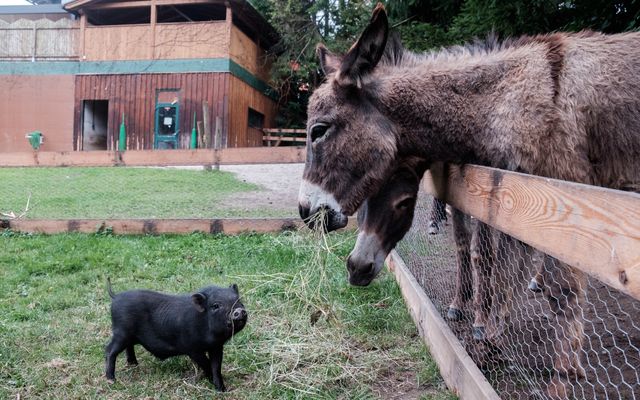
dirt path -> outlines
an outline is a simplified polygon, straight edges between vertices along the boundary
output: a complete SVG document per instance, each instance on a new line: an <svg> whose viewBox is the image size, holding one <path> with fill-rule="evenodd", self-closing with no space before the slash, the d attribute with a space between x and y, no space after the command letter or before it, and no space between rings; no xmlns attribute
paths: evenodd
<svg viewBox="0 0 640 400"><path fill-rule="evenodd" d="M264 211L264 217L298 217L297 196L305 164L264 164L262 165L235 165L221 166L220 170L234 173L239 180L261 186L262 190L238 193L231 198L223 201L221 205L233 209L239 209L255 214L255 211Z"/></svg>

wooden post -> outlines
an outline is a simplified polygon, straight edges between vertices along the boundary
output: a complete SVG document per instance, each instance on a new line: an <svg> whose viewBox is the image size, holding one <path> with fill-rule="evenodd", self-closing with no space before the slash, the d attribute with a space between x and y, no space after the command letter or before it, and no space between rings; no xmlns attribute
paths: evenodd
<svg viewBox="0 0 640 400"><path fill-rule="evenodd" d="M79 60L82 61L85 59L85 40L86 28L86 24L87 18L85 13L83 12L80 17L80 45L79 43L80 49L79 56Z"/></svg>
<svg viewBox="0 0 640 400"><path fill-rule="evenodd" d="M214 140L215 162L215 169L219 171L220 165L220 158L219 154L222 146L222 119L217 115L216 120Z"/></svg>
<svg viewBox="0 0 640 400"><path fill-rule="evenodd" d="M151 0L150 26L151 32L150 55L151 60L156 58L155 52L156 34L157 11L156 0Z"/></svg>
<svg viewBox="0 0 640 400"><path fill-rule="evenodd" d="M196 127L197 125L198 143L198 148L201 149L207 148L205 147L204 138L204 125L203 121L197 121Z"/></svg>
<svg viewBox="0 0 640 400"><path fill-rule="evenodd" d="M203 109L203 115L204 131L203 138L204 148L210 148L211 129L210 124L210 119L209 106L207 101L205 100L202 105Z"/></svg>
<svg viewBox="0 0 640 400"><path fill-rule="evenodd" d="M37 34L36 21L32 21L33 25L33 47L32 58L32 62L35 62L37 54Z"/></svg>

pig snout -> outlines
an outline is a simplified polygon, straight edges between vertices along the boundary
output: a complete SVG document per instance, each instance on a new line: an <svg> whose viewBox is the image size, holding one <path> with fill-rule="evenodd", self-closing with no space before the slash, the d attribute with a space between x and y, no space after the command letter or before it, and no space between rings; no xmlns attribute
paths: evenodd
<svg viewBox="0 0 640 400"><path fill-rule="evenodd" d="M229 325L234 327L236 329L234 330L239 330L243 328L245 326L247 319L247 313L245 309L241 307L238 307L233 310L231 314L231 321L229 321Z"/></svg>

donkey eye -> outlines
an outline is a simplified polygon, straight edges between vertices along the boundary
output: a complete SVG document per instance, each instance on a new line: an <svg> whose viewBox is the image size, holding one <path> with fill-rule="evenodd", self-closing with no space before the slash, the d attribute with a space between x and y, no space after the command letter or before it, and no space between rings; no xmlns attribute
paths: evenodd
<svg viewBox="0 0 640 400"><path fill-rule="evenodd" d="M329 125L322 123L315 123L311 128L311 139L312 143L324 136L329 127Z"/></svg>
<svg viewBox="0 0 640 400"><path fill-rule="evenodd" d="M215 304L211 305L211 309L216 310L220 308L220 305L217 303L213 303Z"/></svg>
<svg viewBox="0 0 640 400"><path fill-rule="evenodd" d="M413 206L415 199L412 197L407 197L395 204L395 208L400 211L403 211Z"/></svg>

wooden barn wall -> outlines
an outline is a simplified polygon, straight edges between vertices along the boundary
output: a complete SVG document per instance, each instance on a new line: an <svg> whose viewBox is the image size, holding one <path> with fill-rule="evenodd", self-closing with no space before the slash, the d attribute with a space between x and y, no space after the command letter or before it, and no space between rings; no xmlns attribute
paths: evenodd
<svg viewBox="0 0 640 400"><path fill-rule="evenodd" d="M264 95L241 80L233 76L230 79L229 102L229 134L228 147L251 147L262 146L262 132L248 129L248 109L249 107L263 114L265 118L263 127L273 127L277 106L274 100Z"/></svg>
<svg viewBox="0 0 640 400"><path fill-rule="evenodd" d="M266 57L266 52L251 39L236 27L232 25L231 32L231 39L229 49L229 57L247 70L253 75L266 82L270 82L270 73L272 64L272 60Z"/></svg>
<svg viewBox="0 0 640 400"><path fill-rule="evenodd" d="M84 60L89 61L116 60L176 59L207 58L213 58L228 57L229 47L229 36L225 21L216 21L212 22L198 22L157 24L155 28L155 35L151 25L95 26L88 26L85 31L85 39Z"/></svg>
<svg viewBox="0 0 640 400"><path fill-rule="evenodd" d="M227 73L203 73L159 74L76 75L74 132L74 149L82 150L82 100L109 100L107 140L108 150L115 149L124 112L128 149L152 149L154 137L154 121L156 89L180 89L179 99L180 107L179 117L180 131L179 138L180 148L189 148L194 110L197 115L197 120L202 120L203 113L202 108L204 99L208 102L211 119L211 132L214 132L216 117L220 117L224 137L228 131L228 123L227 94L231 75Z"/></svg>
<svg viewBox="0 0 640 400"><path fill-rule="evenodd" d="M39 131L44 134L44 142L41 147L41 151L68 151L73 150L74 90L74 75L2 75L0 79L0 109L2 113L0 120L0 152L30 151L31 147L25 137L28 132Z"/></svg>

